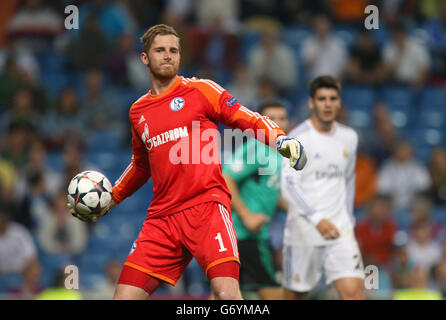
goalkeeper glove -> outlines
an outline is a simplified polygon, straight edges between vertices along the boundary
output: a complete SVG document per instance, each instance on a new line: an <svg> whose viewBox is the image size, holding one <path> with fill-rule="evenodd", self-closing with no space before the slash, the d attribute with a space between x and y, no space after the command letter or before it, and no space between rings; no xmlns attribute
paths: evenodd
<svg viewBox="0 0 446 320"><path fill-rule="evenodd" d="M84 215L77 213L74 207L69 203L67 203L67 207L69 208L71 214L82 221L87 222L95 222L101 217L107 214L116 204L112 199L111 201L103 210L96 214L92 214Z"/></svg>
<svg viewBox="0 0 446 320"><path fill-rule="evenodd" d="M286 136L279 136L276 141L277 147L278 152L284 157L289 158L290 162L290 166L296 170L302 170L307 162L307 158L303 147L301 143L297 140L293 138L290 138Z"/></svg>

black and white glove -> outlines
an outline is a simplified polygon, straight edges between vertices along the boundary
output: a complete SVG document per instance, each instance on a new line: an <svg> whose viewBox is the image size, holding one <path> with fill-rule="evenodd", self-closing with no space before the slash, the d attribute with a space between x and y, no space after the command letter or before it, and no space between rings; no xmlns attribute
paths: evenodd
<svg viewBox="0 0 446 320"><path fill-rule="evenodd" d="M296 139L285 136L279 136L276 141L277 147L278 152L283 156L289 159L290 166L296 170L302 170L307 162L307 158L305 153L304 148L300 142Z"/></svg>

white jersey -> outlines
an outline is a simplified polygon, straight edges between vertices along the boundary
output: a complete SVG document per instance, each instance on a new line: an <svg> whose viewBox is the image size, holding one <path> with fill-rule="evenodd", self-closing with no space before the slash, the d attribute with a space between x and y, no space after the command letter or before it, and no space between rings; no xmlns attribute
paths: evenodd
<svg viewBox="0 0 446 320"><path fill-rule="evenodd" d="M289 207L284 234L284 245L327 245L345 239L352 239L354 224L353 206L354 202L356 153L358 141L358 136L353 129L334 121L330 134L317 131L309 118L290 132L289 137L295 138L301 142L306 153L308 161L303 170L295 171L289 167L288 159L284 159L282 165L281 191L283 196L289 203ZM334 240L325 240L315 227L325 217L337 227L341 236Z"/></svg>

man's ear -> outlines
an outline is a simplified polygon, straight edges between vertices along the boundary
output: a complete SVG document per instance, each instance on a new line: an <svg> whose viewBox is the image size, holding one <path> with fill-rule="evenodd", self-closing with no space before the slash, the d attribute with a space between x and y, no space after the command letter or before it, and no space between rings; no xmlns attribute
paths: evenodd
<svg viewBox="0 0 446 320"><path fill-rule="evenodd" d="M314 106L313 105L313 99L314 98L310 97L308 99L308 105L310 110L312 110Z"/></svg>
<svg viewBox="0 0 446 320"><path fill-rule="evenodd" d="M148 56L146 52L142 52L140 56L140 58L144 65L147 65L145 66L149 67L149 61Z"/></svg>

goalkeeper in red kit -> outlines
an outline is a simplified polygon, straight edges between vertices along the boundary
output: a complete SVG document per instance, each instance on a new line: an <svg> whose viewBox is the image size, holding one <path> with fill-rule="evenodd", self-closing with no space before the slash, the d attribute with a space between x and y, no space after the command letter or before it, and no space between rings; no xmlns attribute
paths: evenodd
<svg viewBox="0 0 446 320"><path fill-rule="evenodd" d="M209 130L217 132L218 122L245 131L249 129L260 140L277 148L281 154L290 159L290 165L297 170L302 169L307 160L301 144L296 139L289 139L277 125L269 119L244 107L224 89L213 81L194 78L186 78L177 75L180 61L180 39L175 30L167 25L157 25L150 28L141 38L143 49L141 60L147 66L152 88L130 106L129 117L131 124L133 156L130 164L113 186L113 202L97 216L80 217L71 207L73 215L84 220L94 221L135 192L152 177L153 181L153 199L148 209L148 215L138 236L124 264L113 299L147 299L164 282L174 286L194 256L210 281L212 299L242 299L238 281L240 264L236 237L230 212L231 196L224 179L219 161L203 161L202 154L209 150L209 145L218 151L218 141L201 137Z"/></svg>

